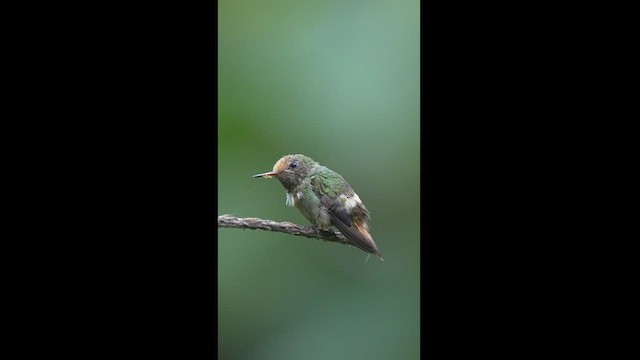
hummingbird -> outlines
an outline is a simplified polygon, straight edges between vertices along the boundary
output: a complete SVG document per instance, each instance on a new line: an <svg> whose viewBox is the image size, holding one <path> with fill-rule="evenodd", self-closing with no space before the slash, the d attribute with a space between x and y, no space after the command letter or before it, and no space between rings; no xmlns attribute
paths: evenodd
<svg viewBox="0 0 640 360"><path fill-rule="evenodd" d="M286 205L295 206L307 220L317 227L323 230L331 230L332 226L336 228L343 234L350 244L368 253L375 254L382 260L382 256L369 232L370 215L367 209L357 194L341 175L320 164L309 157L300 154L282 156L275 164L272 171L254 175L254 178L267 178L276 177L286 190Z"/></svg>

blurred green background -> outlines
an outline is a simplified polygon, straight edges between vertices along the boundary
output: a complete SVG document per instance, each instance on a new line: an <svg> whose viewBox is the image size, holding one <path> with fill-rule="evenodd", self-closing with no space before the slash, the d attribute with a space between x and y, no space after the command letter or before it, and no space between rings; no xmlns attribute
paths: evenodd
<svg viewBox="0 0 640 360"><path fill-rule="evenodd" d="M257 230L219 229L218 251L218 339L220 359L309 359L419 359L419 275L419 1L295 1L223 0L219 2L218 46L219 54L219 164L218 213L309 224L295 208L285 206L285 191L276 179L252 179L250 175L271 170L277 159L286 154L303 153L340 174L351 184L372 214L371 232L386 261L381 262L358 249L332 243Z"/></svg>

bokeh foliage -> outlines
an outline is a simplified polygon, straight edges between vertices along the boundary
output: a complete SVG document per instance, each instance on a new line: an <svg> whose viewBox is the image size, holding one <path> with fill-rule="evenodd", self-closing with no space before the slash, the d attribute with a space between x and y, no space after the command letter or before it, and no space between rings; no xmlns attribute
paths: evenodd
<svg viewBox="0 0 640 360"><path fill-rule="evenodd" d="M269 170L281 155L300 152L342 174L363 200L372 215L371 232L386 261L382 262L353 247L262 231L219 229L218 272L219 355L221 359L419 359L419 282L419 110L419 0L382 1L346 1L221 0L218 13L219 89L219 163L218 213L308 224L296 209L285 206L284 190L277 180L251 179L251 175Z"/></svg>

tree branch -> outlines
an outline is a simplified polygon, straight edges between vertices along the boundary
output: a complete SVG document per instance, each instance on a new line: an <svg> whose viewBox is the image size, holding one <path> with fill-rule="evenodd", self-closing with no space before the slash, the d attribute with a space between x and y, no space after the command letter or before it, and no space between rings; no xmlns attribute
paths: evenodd
<svg viewBox="0 0 640 360"><path fill-rule="evenodd" d="M318 229L314 227L305 227L288 222L278 222L257 218L240 218L228 215L220 215L218 218L218 228L237 228L257 230L262 230L285 233L292 235L301 236L349 245L346 239L342 234Z"/></svg>

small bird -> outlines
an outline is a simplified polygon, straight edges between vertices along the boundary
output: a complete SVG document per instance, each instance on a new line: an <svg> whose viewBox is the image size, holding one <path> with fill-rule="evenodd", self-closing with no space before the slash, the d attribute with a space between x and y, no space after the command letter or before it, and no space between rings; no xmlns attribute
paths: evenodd
<svg viewBox="0 0 640 360"><path fill-rule="evenodd" d="M342 176L304 155L297 154L283 156L275 164L272 171L252 176L256 178L262 177L269 178L276 176L286 190L286 205L294 206L314 225L323 230L330 230L333 225L343 234L350 244L368 253L376 254L382 261L382 257L369 231L368 223L370 219L369 212L351 186L344 180Z"/></svg>

